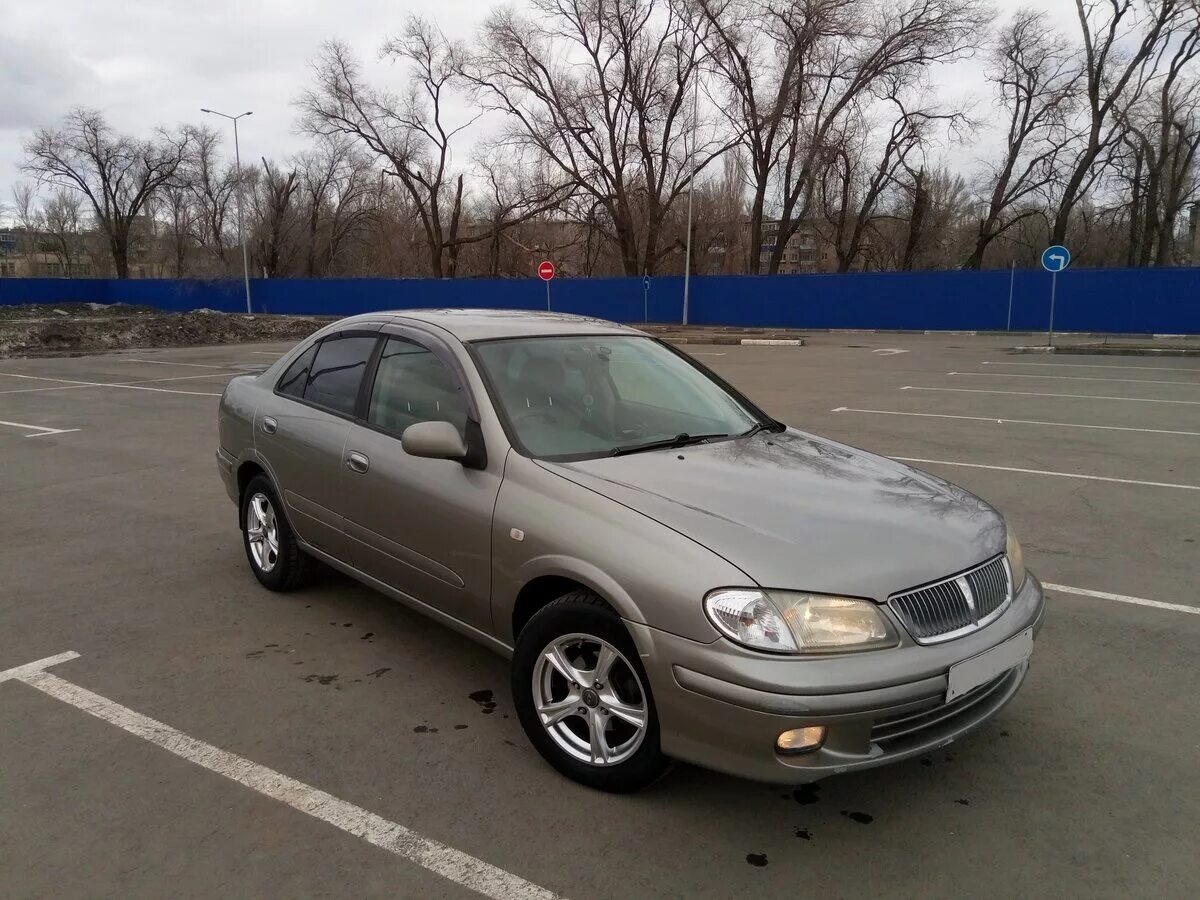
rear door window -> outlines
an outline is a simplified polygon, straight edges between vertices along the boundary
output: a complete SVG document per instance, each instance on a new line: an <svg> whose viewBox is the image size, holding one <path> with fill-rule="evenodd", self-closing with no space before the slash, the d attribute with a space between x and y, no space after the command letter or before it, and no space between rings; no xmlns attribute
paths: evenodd
<svg viewBox="0 0 1200 900"><path fill-rule="evenodd" d="M353 414L361 381L377 339L374 335L327 338L319 345L304 394L304 400L346 415Z"/></svg>

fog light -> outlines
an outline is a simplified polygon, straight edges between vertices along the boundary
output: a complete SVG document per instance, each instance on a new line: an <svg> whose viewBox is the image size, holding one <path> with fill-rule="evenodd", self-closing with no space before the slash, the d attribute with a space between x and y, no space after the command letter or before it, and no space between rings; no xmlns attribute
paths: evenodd
<svg viewBox="0 0 1200 900"><path fill-rule="evenodd" d="M809 726L803 728L795 729L782 732L777 739L776 746L777 752L783 755L792 755L812 752L820 748L825 738L827 730L825 726Z"/></svg>

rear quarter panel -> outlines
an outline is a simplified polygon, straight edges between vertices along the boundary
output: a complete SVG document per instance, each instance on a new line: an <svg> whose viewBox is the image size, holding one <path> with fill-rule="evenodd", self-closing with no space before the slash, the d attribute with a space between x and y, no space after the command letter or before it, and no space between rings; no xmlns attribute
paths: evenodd
<svg viewBox="0 0 1200 900"><path fill-rule="evenodd" d="M240 461L244 459L247 452L254 449L253 423L258 404L259 386L259 376L245 375L235 377L228 383L220 401L218 417L219 445L227 453Z"/></svg>

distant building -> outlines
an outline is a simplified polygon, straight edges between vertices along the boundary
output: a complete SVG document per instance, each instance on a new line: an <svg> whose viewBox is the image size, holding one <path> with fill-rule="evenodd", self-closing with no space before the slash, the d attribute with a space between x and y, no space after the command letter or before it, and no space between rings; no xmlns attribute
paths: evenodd
<svg viewBox="0 0 1200 900"><path fill-rule="evenodd" d="M22 232L0 232L0 277L88 277L94 274L90 258L79 248L74 257L68 260L60 253L52 249L46 236L41 234L29 235Z"/></svg>
<svg viewBox="0 0 1200 900"><path fill-rule="evenodd" d="M833 254L828 244L822 240L814 227L807 223L801 223L787 241L780 260L778 274L794 274L830 271L833 267ZM764 220L762 227L762 240L759 253L759 274L768 273L771 257L777 245L781 224L780 220Z"/></svg>

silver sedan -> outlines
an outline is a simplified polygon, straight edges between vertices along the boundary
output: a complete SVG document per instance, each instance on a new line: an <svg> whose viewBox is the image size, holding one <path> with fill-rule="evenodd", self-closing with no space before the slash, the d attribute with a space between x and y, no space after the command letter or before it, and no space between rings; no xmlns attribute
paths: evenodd
<svg viewBox="0 0 1200 900"><path fill-rule="evenodd" d="M637 330L593 319L527 312L440 310L368 314L334 323L301 343L261 374L232 379L220 403L218 465L229 496L237 505L250 568L266 588L289 591L308 582L324 562L511 658L513 704L532 744L560 773L610 792L639 789L661 776L674 758L760 781L796 783L912 757L949 743L998 713L1022 685L1043 614L1042 587L1023 567L1019 545L1001 515L984 501L938 478L876 455L783 425L695 360Z"/></svg>

